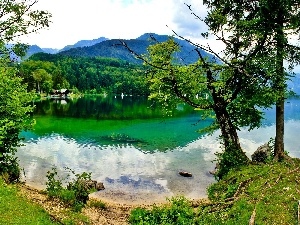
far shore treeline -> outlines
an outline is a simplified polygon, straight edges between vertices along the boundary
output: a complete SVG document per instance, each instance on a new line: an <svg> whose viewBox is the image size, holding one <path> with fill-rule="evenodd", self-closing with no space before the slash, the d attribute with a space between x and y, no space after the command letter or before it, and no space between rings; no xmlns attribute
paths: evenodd
<svg viewBox="0 0 300 225"><path fill-rule="evenodd" d="M64 88L68 88L75 92L77 91L82 93L97 94L110 93L114 94L143 95L149 95L149 90L145 76L145 70L142 65L130 63L126 61L114 58L96 57L86 57L54 55L43 53L38 53L33 55L28 59L19 63L20 71L20 76L24 78L24 82L28 84L28 90L32 90L41 93L49 94L53 90L58 90Z"/></svg>

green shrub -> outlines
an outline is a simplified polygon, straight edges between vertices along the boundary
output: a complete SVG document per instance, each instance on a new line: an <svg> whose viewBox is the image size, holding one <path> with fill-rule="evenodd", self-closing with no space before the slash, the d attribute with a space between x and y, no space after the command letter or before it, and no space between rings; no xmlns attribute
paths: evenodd
<svg viewBox="0 0 300 225"><path fill-rule="evenodd" d="M177 197L169 199L170 205L168 206L160 206L162 207L155 206L150 210L139 208L132 210L129 220L130 224L137 225L137 224L150 225L158 225L156 224L165 225L170 225L174 224L178 225L185 224L185 225L194 224L195 213L189 202L186 198L182 197Z"/></svg>
<svg viewBox="0 0 300 225"><path fill-rule="evenodd" d="M20 171L17 159L15 156L17 149L20 145L21 139L19 135L21 131L31 129L34 122L30 114L34 108L29 104L33 97L32 93L28 93L26 89L26 85L23 85L23 80L17 76L17 70L13 68L5 68L1 63L0 70L0 139L0 174L5 178L6 182L15 182L19 181Z"/></svg>
<svg viewBox="0 0 300 225"><path fill-rule="evenodd" d="M216 153L217 159L218 169L216 175L215 173L215 177L219 180L220 180L229 173L230 170L239 168L240 167L248 164L249 162L249 160L246 155L243 156L239 150L235 150L233 149L230 151L225 151L221 153Z"/></svg>
<svg viewBox="0 0 300 225"><path fill-rule="evenodd" d="M99 200L92 200L89 202L89 206L92 207L100 209L106 209L107 207L105 203Z"/></svg>
<svg viewBox="0 0 300 225"><path fill-rule="evenodd" d="M48 171L46 176L48 180L46 183L47 187L46 188L46 192L49 197L57 197L65 203L70 206L76 211L80 211L84 206L87 202L89 198L89 195L93 190L89 188L86 184L87 181L91 180L91 173L84 172L81 174L75 174L75 172L68 168L66 169L75 176L73 179L67 183L66 187L63 186L64 179L60 178L58 175L56 168L52 168L52 171ZM66 179L69 179L70 175L69 173Z"/></svg>
<svg viewBox="0 0 300 225"><path fill-rule="evenodd" d="M11 156L6 156L4 161L1 164L0 162L0 167L1 175L5 182L8 183L12 183L19 182L20 178L20 174L21 168L20 170L19 164L17 160L17 157Z"/></svg>

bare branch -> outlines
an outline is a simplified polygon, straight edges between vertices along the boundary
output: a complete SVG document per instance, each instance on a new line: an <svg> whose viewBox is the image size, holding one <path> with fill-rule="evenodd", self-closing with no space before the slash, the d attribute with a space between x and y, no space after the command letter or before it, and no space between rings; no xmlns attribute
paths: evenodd
<svg viewBox="0 0 300 225"><path fill-rule="evenodd" d="M138 54L133 50L129 47L125 41L120 40L121 45L124 47L132 54L137 58L141 60L146 64L157 69L164 70L168 70L168 69L161 67L158 66L150 62L144 57L142 55Z"/></svg>

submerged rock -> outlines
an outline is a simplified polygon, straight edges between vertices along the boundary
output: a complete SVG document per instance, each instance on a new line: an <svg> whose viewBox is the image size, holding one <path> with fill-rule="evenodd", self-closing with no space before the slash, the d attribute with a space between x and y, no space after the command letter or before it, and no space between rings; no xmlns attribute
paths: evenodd
<svg viewBox="0 0 300 225"><path fill-rule="evenodd" d="M191 173L184 171L180 171L179 174L180 175L184 177L192 177L192 173Z"/></svg>
<svg viewBox="0 0 300 225"><path fill-rule="evenodd" d="M219 167L219 163L216 163L216 165L213 171L209 171L209 174L216 176L218 172L220 165Z"/></svg>

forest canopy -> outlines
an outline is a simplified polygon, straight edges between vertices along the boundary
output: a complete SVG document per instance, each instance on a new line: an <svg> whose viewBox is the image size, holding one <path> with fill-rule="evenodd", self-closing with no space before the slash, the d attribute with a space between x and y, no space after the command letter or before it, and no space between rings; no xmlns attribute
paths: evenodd
<svg viewBox="0 0 300 225"><path fill-rule="evenodd" d="M58 89L65 88L76 89L83 93L105 93L123 94L149 95L148 86L145 79L145 75L143 67L140 65L132 64L122 60L112 58L92 57L77 57L54 55L42 53L39 53L32 56L27 60L20 64L20 72L30 90L35 90L39 93L38 86L42 87L41 91L47 93L52 89ZM41 69L51 76L45 76L37 77L33 74L40 73L45 73ZM50 81L50 86L45 84ZM41 81L41 85L37 84Z"/></svg>

